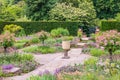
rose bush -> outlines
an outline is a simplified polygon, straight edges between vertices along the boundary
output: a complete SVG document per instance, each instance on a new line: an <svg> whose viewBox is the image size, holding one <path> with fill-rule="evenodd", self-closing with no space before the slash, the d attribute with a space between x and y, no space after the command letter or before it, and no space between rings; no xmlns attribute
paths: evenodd
<svg viewBox="0 0 120 80"><path fill-rule="evenodd" d="M111 49L113 51L117 50L118 48L119 50L120 44L120 32L118 32L115 30L111 30L109 31L103 32L102 34L96 37L96 42L99 46L103 46L106 48L104 49L110 50Z"/></svg>

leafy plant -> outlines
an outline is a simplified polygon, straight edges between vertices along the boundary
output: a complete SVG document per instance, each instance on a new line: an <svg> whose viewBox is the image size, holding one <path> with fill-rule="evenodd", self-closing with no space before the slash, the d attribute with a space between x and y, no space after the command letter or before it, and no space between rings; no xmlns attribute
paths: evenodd
<svg viewBox="0 0 120 80"><path fill-rule="evenodd" d="M37 51L38 47L39 46L28 46L30 47L26 47L22 49L24 52L29 52L34 53L39 51Z"/></svg>
<svg viewBox="0 0 120 80"><path fill-rule="evenodd" d="M90 58L83 63L86 65L92 65L93 66L94 64L95 66L98 61L98 59L94 57Z"/></svg>
<svg viewBox="0 0 120 80"><path fill-rule="evenodd" d="M116 50L113 54L120 54L120 50Z"/></svg>
<svg viewBox="0 0 120 80"><path fill-rule="evenodd" d="M100 56L104 54L105 54L107 53L103 50L97 48L93 48L90 50L90 54L93 56L99 57Z"/></svg>
<svg viewBox="0 0 120 80"><path fill-rule="evenodd" d="M49 37L49 33L44 31L40 31L42 32L38 32L37 35L39 37L40 41L42 41L43 46L44 45L44 41Z"/></svg>
<svg viewBox="0 0 120 80"><path fill-rule="evenodd" d="M17 66L21 68L22 72L25 73L29 72L33 70L37 67L37 63L34 61L27 61L23 62L17 65Z"/></svg>
<svg viewBox="0 0 120 80"><path fill-rule="evenodd" d="M56 42L56 40L52 38L49 38L45 40L45 44L48 46L54 46L54 45Z"/></svg>
<svg viewBox="0 0 120 80"><path fill-rule="evenodd" d="M18 49L24 48L23 47L25 43L14 43L14 47L16 47Z"/></svg>
<svg viewBox="0 0 120 80"><path fill-rule="evenodd" d="M21 49L26 52L37 53L47 54L48 53L54 53L56 51L55 48L54 48L47 46L32 46L28 47Z"/></svg>
<svg viewBox="0 0 120 80"><path fill-rule="evenodd" d="M110 52L108 53L113 52L118 49L119 49L120 43L120 37L119 39L120 36L118 31L114 30L110 30L110 31L103 32L102 34L96 37L96 43L100 45L98 46L104 46L106 50L107 50Z"/></svg>
<svg viewBox="0 0 120 80"><path fill-rule="evenodd" d="M60 28L56 28L58 29L54 29L51 31L51 35L54 37L55 37L68 36L69 35L69 31L66 29Z"/></svg>
<svg viewBox="0 0 120 80"><path fill-rule="evenodd" d="M39 38L35 37L31 39L30 42L31 43L35 44L40 42Z"/></svg>
<svg viewBox="0 0 120 80"><path fill-rule="evenodd" d="M16 41L18 43L25 43L29 41L28 39L21 39Z"/></svg>
<svg viewBox="0 0 120 80"><path fill-rule="evenodd" d="M11 24L9 25L7 25L4 27L4 31L9 31L11 33L16 33L23 29L22 27L17 25Z"/></svg>
<svg viewBox="0 0 120 80"><path fill-rule="evenodd" d="M73 37L71 36L66 36L62 37L62 40L65 41L69 41L73 40Z"/></svg>
<svg viewBox="0 0 120 80"><path fill-rule="evenodd" d="M38 51L42 53L43 54L50 53L54 53L55 52L55 48L54 48L47 46L39 46L38 49Z"/></svg>
<svg viewBox="0 0 120 80"><path fill-rule="evenodd" d="M8 51L6 49L9 47L13 46L14 41L15 41L14 36L15 35L10 33L10 32L5 32L5 33L0 35L0 42L3 47L4 47L5 53Z"/></svg>
<svg viewBox="0 0 120 80"><path fill-rule="evenodd" d="M33 55L29 54L23 54L13 53L15 54L4 55L0 55L0 64L8 63L12 63L15 62L13 63L18 62L31 61L33 60Z"/></svg>
<svg viewBox="0 0 120 80"><path fill-rule="evenodd" d="M82 32L80 28L77 33L77 35L80 39L82 36Z"/></svg>
<svg viewBox="0 0 120 80"><path fill-rule="evenodd" d="M20 31L16 33L16 36L20 37L21 36L26 36L26 34L24 30L25 29L21 29Z"/></svg>

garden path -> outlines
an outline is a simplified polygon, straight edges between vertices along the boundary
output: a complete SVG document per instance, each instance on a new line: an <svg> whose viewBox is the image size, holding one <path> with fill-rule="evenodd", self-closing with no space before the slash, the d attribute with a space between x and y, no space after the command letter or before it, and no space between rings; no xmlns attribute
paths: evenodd
<svg viewBox="0 0 120 80"><path fill-rule="evenodd" d="M49 54L41 55L43 54L39 55L34 55L36 61L41 64L45 64L42 66L41 66L35 70L29 73L23 75L11 77L4 79L5 80L25 80L29 78L30 76L34 75L38 75L40 71L42 72L46 70L48 70L52 73L57 69L64 66L78 64L83 64L85 60L89 58L90 57L92 57L90 55L86 54L82 54L81 51L83 49L79 48L75 49L77 48L73 49L72 48L69 52L70 59L61 59L61 58L63 55L63 53Z"/></svg>

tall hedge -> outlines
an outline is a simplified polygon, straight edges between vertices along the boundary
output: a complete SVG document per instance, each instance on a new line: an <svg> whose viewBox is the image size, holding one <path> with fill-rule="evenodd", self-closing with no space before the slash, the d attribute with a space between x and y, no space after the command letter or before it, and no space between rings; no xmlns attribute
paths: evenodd
<svg viewBox="0 0 120 80"><path fill-rule="evenodd" d="M0 34L3 30L4 26L10 24L14 24L19 25L23 27L27 35L33 33L40 32L38 31L44 30L49 32L53 29L60 27L68 29L70 33L70 35L77 35L78 25L80 23L76 22L0 22Z"/></svg>
<svg viewBox="0 0 120 80"><path fill-rule="evenodd" d="M120 31L120 22L116 21L102 21L100 29L103 31L110 30L116 30Z"/></svg>

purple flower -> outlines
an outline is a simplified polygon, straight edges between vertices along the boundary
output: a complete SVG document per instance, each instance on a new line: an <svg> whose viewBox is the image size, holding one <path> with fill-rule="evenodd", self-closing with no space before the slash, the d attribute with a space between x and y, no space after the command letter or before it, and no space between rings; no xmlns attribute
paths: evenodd
<svg viewBox="0 0 120 80"><path fill-rule="evenodd" d="M49 74L51 73L47 70L46 69L43 73L43 75L45 74Z"/></svg>
<svg viewBox="0 0 120 80"><path fill-rule="evenodd" d="M9 70L13 68L15 66L11 64L8 65L3 65L2 68L4 70Z"/></svg>
<svg viewBox="0 0 120 80"><path fill-rule="evenodd" d="M39 72L39 76L42 76L44 74L41 72Z"/></svg>
<svg viewBox="0 0 120 80"><path fill-rule="evenodd" d="M59 69L56 69L54 73L54 75L56 75L61 71L60 67Z"/></svg>

